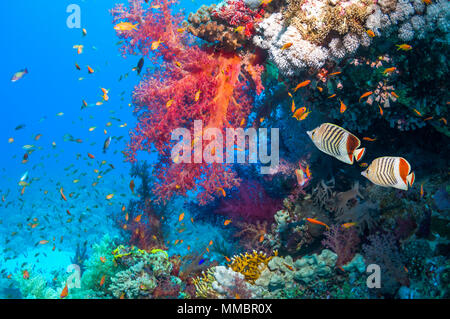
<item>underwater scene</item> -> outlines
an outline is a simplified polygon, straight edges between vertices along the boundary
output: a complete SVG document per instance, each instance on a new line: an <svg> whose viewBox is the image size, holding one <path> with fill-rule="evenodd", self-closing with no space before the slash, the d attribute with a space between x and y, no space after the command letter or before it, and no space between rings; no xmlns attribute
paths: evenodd
<svg viewBox="0 0 450 319"><path fill-rule="evenodd" d="M450 69L450 2L446 0L217 0L3 0L0 14L4 29L1 54L2 122L0 129L0 299L450 299Z"/></svg>

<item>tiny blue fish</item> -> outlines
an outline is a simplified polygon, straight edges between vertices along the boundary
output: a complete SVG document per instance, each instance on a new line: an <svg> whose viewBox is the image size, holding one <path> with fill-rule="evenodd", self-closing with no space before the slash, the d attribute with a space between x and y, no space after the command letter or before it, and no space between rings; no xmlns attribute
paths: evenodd
<svg viewBox="0 0 450 319"><path fill-rule="evenodd" d="M204 261L204 259L202 259L199 261L199 265L201 265Z"/></svg>

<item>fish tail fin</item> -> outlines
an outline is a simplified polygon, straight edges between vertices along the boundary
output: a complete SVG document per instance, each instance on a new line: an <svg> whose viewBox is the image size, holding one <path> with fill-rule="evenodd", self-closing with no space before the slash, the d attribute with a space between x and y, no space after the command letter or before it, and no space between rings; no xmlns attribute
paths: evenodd
<svg viewBox="0 0 450 319"><path fill-rule="evenodd" d="M353 153L357 162L359 162L361 160L365 153L365 148L359 148L361 149L356 149Z"/></svg>
<svg viewBox="0 0 450 319"><path fill-rule="evenodd" d="M407 181L410 187L411 186L412 186L415 180L415 176L414 172L412 172L408 175L407 176Z"/></svg>

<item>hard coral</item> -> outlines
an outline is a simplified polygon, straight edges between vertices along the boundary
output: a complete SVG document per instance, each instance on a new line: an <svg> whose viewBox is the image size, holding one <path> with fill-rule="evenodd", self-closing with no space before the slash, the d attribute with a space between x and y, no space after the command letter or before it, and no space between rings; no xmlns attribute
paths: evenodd
<svg viewBox="0 0 450 319"><path fill-rule="evenodd" d="M131 23L140 23L136 31L118 31L118 35L124 40L123 53L139 54L149 57L153 52L153 59L160 66L151 74L147 74L134 92L133 97L138 123L131 135L131 139L126 153L129 161L134 162L136 158L136 153L141 150L148 151L154 146L159 153L160 162L156 169L156 175L160 181L155 187L154 191L160 201L166 201L175 194L185 195L188 190L199 190L198 197L200 203L204 204L213 199L220 188L228 189L238 185L240 181L228 165L213 163L174 163L171 157L171 151L175 143L171 139L171 134L175 128L188 128L192 137L194 120L200 120L208 128L216 128L224 132L225 127L240 127L240 123L249 115L253 102L252 90L249 84L252 78L247 78L241 70L252 61L246 61L234 54L226 54L203 51L199 47L186 45L187 36L177 31L182 18L171 15L171 7L173 3L167 0L157 0L152 3L161 9L143 9L142 1L132 0L129 7L118 5L112 12L115 22L125 20ZM157 50L151 50L152 43L159 40L163 41Z"/></svg>
<svg viewBox="0 0 450 319"><path fill-rule="evenodd" d="M232 262L229 266L232 270L244 275L246 281L252 284L258 279L262 271L273 257L278 255L277 251L274 252L274 256L270 256L268 257L265 253L253 251L251 254L247 253L236 256L231 257Z"/></svg>
<svg viewBox="0 0 450 319"><path fill-rule="evenodd" d="M236 32L234 28L226 25L219 21L215 21L212 15L216 7L215 5L208 6L203 6L195 13L189 13L188 19L189 25L187 22L184 24L188 32L210 43L214 43L218 48L228 51L233 52L243 47L248 41L246 35L242 32Z"/></svg>

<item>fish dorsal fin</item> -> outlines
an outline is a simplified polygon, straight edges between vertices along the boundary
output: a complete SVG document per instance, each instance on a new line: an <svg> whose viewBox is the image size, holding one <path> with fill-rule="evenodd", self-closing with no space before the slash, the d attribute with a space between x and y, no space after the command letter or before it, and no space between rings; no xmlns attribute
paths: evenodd
<svg viewBox="0 0 450 319"><path fill-rule="evenodd" d="M407 177L409 173L411 168L409 164L404 158L400 158L399 161L399 172L400 176L406 185L407 183Z"/></svg>
<svg viewBox="0 0 450 319"><path fill-rule="evenodd" d="M351 162L353 163L353 154L356 149L361 145L360 141L357 137L350 133L348 133L346 148L348 156L349 156Z"/></svg>

